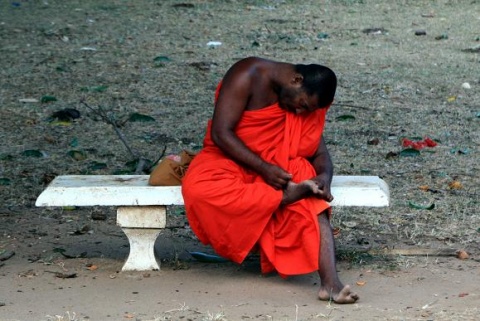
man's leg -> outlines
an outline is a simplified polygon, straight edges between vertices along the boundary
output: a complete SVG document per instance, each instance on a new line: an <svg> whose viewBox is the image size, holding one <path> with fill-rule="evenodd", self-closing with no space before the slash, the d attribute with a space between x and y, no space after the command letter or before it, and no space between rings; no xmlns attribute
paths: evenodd
<svg viewBox="0 0 480 321"><path fill-rule="evenodd" d="M322 300L331 300L337 303L345 304L346 303L353 303L357 301L359 297L356 293L352 292L349 285L343 285L338 276L336 268L335 247L333 234L327 211L325 211L318 216L321 238L320 243L319 264L319 268L318 272L321 280L321 286L319 292L319 298Z"/></svg>

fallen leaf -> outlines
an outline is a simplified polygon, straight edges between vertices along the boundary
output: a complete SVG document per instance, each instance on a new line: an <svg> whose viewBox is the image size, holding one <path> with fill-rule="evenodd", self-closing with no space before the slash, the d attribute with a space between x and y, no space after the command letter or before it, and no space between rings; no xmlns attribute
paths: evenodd
<svg viewBox="0 0 480 321"><path fill-rule="evenodd" d="M416 149L412 148L407 148L403 150L399 153L400 156L407 157L415 157L419 155L420 155L420 151Z"/></svg>
<svg viewBox="0 0 480 321"><path fill-rule="evenodd" d="M425 137L424 140L425 144L426 142L427 147L434 147L438 145L438 143L432 139L428 137Z"/></svg>
<svg viewBox="0 0 480 321"><path fill-rule="evenodd" d="M129 313L126 313L124 317L125 318L130 319L134 318L134 315Z"/></svg>
<svg viewBox="0 0 480 321"><path fill-rule="evenodd" d="M146 122L155 121L155 119L154 118L150 116L137 113L132 113L129 118L129 121L134 122Z"/></svg>
<svg viewBox="0 0 480 321"><path fill-rule="evenodd" d="M448 103L453 102L455 101L457 97L454 95L455 96L451 96L447 98L447 102L450 102Z"/></svg>
<svg viewBox="0 0 480 321"><path fill-rule="evenodd" d="M42 103L46 103L50 102L57 101L57 98L53 96L46 95L42 97L41 96L41 101Z"/></svg>
<svg viewBox="0 0 480 321"><path fill-rule="evenodd" d="M72 123L69 121L55 121L57 120L50 122L50 125L55 126L71 126Z"/></svg>
<svg viewBox="0 0 480 321"><path fill-rule="evenodd" d="M399 154L395 152L390 152L392 151L388 152L386 156L384 157L387 159L389 159L397 157Z"/></svg>
<svg viewBox="0 0 480 321"><path fill-rule="evenodd" d="M435 208L435 204L433 203L429 205L420 205L415 203L411 201L409 201L409 206L412 208L416 209L420 209L431 210Z"/></svg>
<svg viewBox="0 0 480 321"><path fill-rule="evenodd" d="M452 189L462 189L463 187L463 185L458 181L453 181L449 183L448 184L449 188Z"/></svg>
<svg viewBox="0 0 480 321"><path fill-rule="evenodd" d="M446 34L442 34L437 36L436 35L435 40L444 40L448 39L448 35Z"/></svg>
<svg viewBox="0 0 480 321"><path fill-rule="evenodd" d="M429 186L427 185L421 185L423 186L419 186L419 189L425 192L429 191Z"/></svg>
<svg viewBox="0 0 480 321"><path fill-rule="evenodd" d="M77 147L78 145L78 138L76 137L75 136L69 144L70 147Z"/></svg>
<svg viewBox="0 0 480 321"><path fill-rule="evenodd" d="M98 266L92 264L92 265L87 266L87 269L91 271L94 271L98 269Z"/></svg>
<svg viewBox="0 0 480 321"><path fill-rule="evenodd" d="M179 8L179 7L188 8L194 8L194 4L188 3L180 3L172 5L172 7Z"/></svg>
<svg viewBox="0 0 480 321"><path fill-rule="evenodd" d="M341 115L337 117L336 116L336 120L341 121L351 121L356 119L355 116L351 115Z"/></svg>
<svg viewBox="0 0 480 321"><path fill-rule="evenodd" d="M317 39L324 40L330 37L329 36L327 33L321 32L317 34Z"/></svg>
<svg viewBox="0 0 480 321"><path fill-rule="evenodd" d="M464 250L460 250L456 252L458 260L459 259L464 260L469 258L469 254Z"/></svg>
<svg viewBox="0 0 480 321"><path fill-rule="evenodd" d="M333 228L333 232L332 230L334 236L338 236L340 233L341 229L338 227Z"/></svg>
<svg viewBox="0 0 480 321"><path fill-rule="evenodd" d="M401 143L403 147L419 150L421 150L427 147L434 147L438 145L438 143L432 139L428 137L423 138L425 139L420 139L412 140L408 138L405 137L401 139Z"/></svg>
<svg viewBox="0 0 480 321"><path fill-rule="evenodd" d="M38 150L26 150L22 152L22 156L31 157L44 157L44 153Z"/></svg>
<svg viewBox="0 0 480 321"><path fill-rule="evenodd" d="M153 59L156 62L168 62L172 60L167 56L158 56Z"/></svg>
<svg viewBox="0 0 480 321"><path fill-rule="evenodd" d="M87 156L85 152L77 150L72 150L68 152L67 151L67 155L71 157L72 158L77 161L81 161L87 159Z"/></svg>
<svg viewBox="0 0 480 321"><path fill-rule="evenodd" d="M358 281L355 283L359 286L364 286L366 283L366 281Z"/></svg>
<svg viewBox="0 0 480 321"><path fill-rule="evenodd" d="M80 113L77 109L71 108L64 108L66 109L59 110L53 113L49 118L53 121L55 119L62 122L70 122L74 119L76 119L80 117Z"/></svg>
<svg viewBox="0 0 480 321"><path fill-rule="evenodd" d="M92 161L89 166L89 169L92 170L98 170L107 168L107 164L105 163L94 161Z"/></svg>

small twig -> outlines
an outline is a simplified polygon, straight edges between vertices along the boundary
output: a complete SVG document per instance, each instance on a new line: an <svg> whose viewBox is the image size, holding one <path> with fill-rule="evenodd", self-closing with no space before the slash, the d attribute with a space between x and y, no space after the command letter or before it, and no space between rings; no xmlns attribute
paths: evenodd
<svg viewBox="0 0 480 321"><path fill-rule="evenodd" d="M352 105L350 104L338 103L333 103L334 106L340 106L354 108L361 109L370 110L373 109L365 106Z"/></svg>
<svg viewBox="0 0 480 321"><path fill-rule="evenodd" d="M391 255L414 256L442 256L446 257L451 256L457 256L457 250L451 249L434 249L418 248L396 249L390 249L371 249L365 252L372 255Z"/></svg>
<svg viewBox="0 0 480 321"><path fill-rule="evenodd" d="M361 109L368 110L377 111L380 109L376 108L371 108L369 107L356 105L348 104L340 102L335 102L331 105L338 106L347 107L357 109ZM410 108L406 107L404 107L396 106L397 109L407 110L411 110Z"/></svg>
<svg viewBox="0 0 480 321"><path fill-rule="evenodd" d="M120 130L116 125L117 124L112 124L116 133L130 154L133 158L137 158L138 156L132 150L127 143L125 138L123 134Z"/></svg>
<svg viewBox="0 0 480 321"><path fill-rule="evenodd" d="M154 161L151 166L148 170L150 172L157 163L164 157L167 147L165 144L164 147L160 155L157 159L157 160Z"/></svg>

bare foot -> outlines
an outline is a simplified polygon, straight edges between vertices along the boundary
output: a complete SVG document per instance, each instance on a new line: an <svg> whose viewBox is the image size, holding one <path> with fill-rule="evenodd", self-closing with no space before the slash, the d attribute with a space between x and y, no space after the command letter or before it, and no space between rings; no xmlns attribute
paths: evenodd
<svg viewBox="0 0 480 321"><path fill-rule="evenodd" d="M288 182L283 194L281 205L287 205L293 203L309 196L315 194L319 193L319 189L317 185L314 181L310 180L306 180L297 184L290 181Z"/></svg>
<svg viewBox="0 0 480 321"><path fill-rule="evenodd" d="M355 303L359 298L358 294L355 293L351 291L351 289L349 285L345 285L340 291L336 291L332 288L330 291L326 288L325 287L321 287L319 293L319 299L321 300L328 301L332 300L334 302L338 304L348 304Z"/></svg>

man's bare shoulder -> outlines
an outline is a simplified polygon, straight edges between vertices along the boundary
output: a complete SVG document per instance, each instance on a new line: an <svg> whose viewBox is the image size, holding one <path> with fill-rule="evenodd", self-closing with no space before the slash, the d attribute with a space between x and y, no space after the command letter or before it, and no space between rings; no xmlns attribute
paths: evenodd
<svg viewBox="0 0 480 321"><path fill-rule="evenodd" d="M267 68L265 67L273 62L271 61L257 57L248 57L240 60L233 64L227 73L228 74L232 74L239 75L237 74L247 73L251 75L261 71L261 70Z"/></svg>
<svg viewBox="0 0 480 321"><path fill-rule="evenodd" d="M275 63L273 60L269 60L264 58L254 56L250 56L242 59L238 61L235 65L248 65L252 66L257 65L261 65Z"/></svg>
<svg viewBox="0 0 480 321"><path fill-rule="evenodd" d="M258 83L259 80L265 78L265 76L272 67L275 62L267 59L256 57L248 57L240 60L233 64L230 68L225 75L224 79L224 83L232 83L237 85L242 84L249 86L254 82Z"/></svg>

